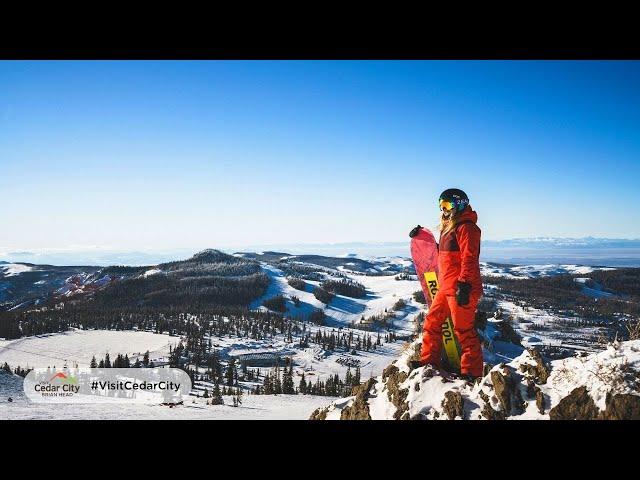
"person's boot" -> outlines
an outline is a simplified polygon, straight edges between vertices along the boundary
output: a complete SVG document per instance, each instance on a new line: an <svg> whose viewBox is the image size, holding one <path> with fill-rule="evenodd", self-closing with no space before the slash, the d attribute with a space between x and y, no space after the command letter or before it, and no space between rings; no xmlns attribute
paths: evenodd
<svg viewBox="0 0 640 480"><path fill-rule="evenodd" d="M411 360L409 363L410 370L412 371L421 367L424 366L424 365L421 360Z"/></svg>
<svg viewBox="0 0 640 480"><path fill-rule="evenodd" d="M468 384L473 385L478 384L481 378L482 377L472 375L470 374L461 374L457 377L467 382Z"/></svg>

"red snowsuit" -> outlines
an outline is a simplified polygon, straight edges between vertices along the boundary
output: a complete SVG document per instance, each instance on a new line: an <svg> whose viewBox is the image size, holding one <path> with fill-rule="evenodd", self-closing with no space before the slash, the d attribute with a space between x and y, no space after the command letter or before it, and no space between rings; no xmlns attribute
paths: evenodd
<svg viewBox="0 0 640 480"><path fill-rule="evenodd" d="M477 213L468 206L458 215L455 228L440 236L438 252L439 282L440 287L430 307L423 326L423 342L421 352L421 362L440 365L440 353L442 338L442 324L450 314L454 325L454 329L461 348L461 373L480 377L483 372L483 361L481 345L474 325L476 306L483 292L479 263L481 229L476 225ZM472 287L468 305L458 306L455 295L458 281L470 283Z"/></svg>

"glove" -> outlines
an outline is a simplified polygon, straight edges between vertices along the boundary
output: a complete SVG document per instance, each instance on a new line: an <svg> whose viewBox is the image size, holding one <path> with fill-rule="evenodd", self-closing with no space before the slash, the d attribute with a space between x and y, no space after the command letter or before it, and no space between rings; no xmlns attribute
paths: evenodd
<svg viewBox="0 0 640 480"><path fill-rule="evenodd" d="M469 297L471 290L471 284L467 282L463 282L457 281L456 297L456 301L459 306L466 306L469 302Z"/></svg>
<svg viewBox="0 0 640 480"><path fill-rule="evenodd" d="M412 229L409 234L410 237L412 238L416 236L421 228L423 228L419 225L418 225Z"/></svg>

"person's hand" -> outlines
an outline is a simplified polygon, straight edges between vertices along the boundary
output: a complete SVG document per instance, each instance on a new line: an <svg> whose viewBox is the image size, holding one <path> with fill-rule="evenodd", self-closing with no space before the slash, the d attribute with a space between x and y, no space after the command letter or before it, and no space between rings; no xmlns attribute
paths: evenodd
<svg viewBox="0 0 640 480"><path fill-rule="evenodd" d="M416 236L421 228L423 228L419 225L418 225L412 229L409 234L410 237L412 238Z"/></svg>
<svg viewBox="0 0 640 480"><path fill-rule="evenodd" d="M462 282L458 281L457 283L456 296L456 301L459 306L466 306L469 302L469 297L471 290L471 284L466 282Z"/></svg>

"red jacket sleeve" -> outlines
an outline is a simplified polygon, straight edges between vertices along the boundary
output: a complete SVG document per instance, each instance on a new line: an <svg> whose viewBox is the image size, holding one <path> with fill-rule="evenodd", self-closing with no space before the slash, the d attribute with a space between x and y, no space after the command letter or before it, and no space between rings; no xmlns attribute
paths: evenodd
<svg viewBox="0 0 640 480"><path fill-rule="evenodd" d="M458 281L462 282L473 283L478 281L480 245L481 232L477 225L471 223L460 225L456 232L457 239L460 250L461 270Z"/></svg>

